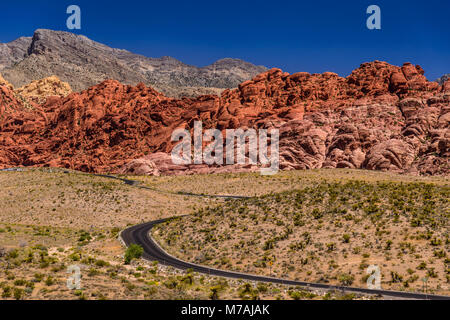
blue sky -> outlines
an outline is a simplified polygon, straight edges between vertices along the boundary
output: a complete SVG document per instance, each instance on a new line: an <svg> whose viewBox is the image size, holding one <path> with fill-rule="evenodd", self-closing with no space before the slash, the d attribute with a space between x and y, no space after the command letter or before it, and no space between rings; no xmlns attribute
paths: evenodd
<svg viewBox="0 0 450 320"><path fill-rule="evenodd" d="M82 30L77 32L110 46L125 49L151 57L172 56L186 63L203 66L225 57L239 58L270 67L278 67L290 73L299 71L316 72L333 71L345 77L363 62L379 59L399 65L407 61L422 65L429 79L434 80L444 73L450 73L450 1L444 0L408 1L402 0L342 1L263 1L243 0L213 1L175 1L129 0L125 1L85 0L23 1L2 1L0 12L0 42L8 42L20 36L31 36L35 29L46 28L57 30L66 30L66 7L71 4L80 5L82 12ZM382 17L382 30L370 30L366 29L367 7L373 4L380 6Z"/></svg>

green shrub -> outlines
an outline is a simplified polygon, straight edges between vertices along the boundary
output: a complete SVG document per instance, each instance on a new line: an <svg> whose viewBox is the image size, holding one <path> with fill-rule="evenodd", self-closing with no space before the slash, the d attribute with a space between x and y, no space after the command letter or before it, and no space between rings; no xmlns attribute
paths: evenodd
<svg viewBox="0 0 450 320"><path fill-rule="evenodd" d="M266 284L262 283L258 283L257 288L260 293L266 293L268 290L268 288Z"/></svg>
<svg viewBox="0 0 450 320"><path fill-rule="evenodd" d="M101 267L109 266L109 263L103 260L97 260L95 263L96 266Z"/></svg>
<svg viewBox="0 0 450 320"><path fill-rule="evenodd" d="M129 264L133 259L139 259L142 255L144 251L141 245L133 244L127 248L125 255L125 264Z"/></svg>
<svg viewBox="0 0 450 320"><path fill-rule="evenodd" d="M54 284L55 282L53 278L54 277L48 276L46 280L45 279L45 284L48 286L50 286Z"/></svg>
<svg viewBox="0 0 450 320"><path fill-rule="evenodd" d="M22 299L25 293L23 289L19 288L14 288L14 292L13 294L15 299L18 300Z"/></svg>
<svg viewBox="0 0 450 320"><path fill-rule="evenodd" d="M340 275L339 275L338 279L341 284L345 286L350 286L354 281L354 276L350 274L342 274Z"/></svg>
<svg viewBox="0 0 450 320"><path fill-rule="evenodd" d="M17 286L25 286L27 282L25 281L27 280L22 279L18 279L14 281L14 285Z"/></svg>
<svg viewBox="0 0 450 320"><path fill-rule="evenodd" d="M2 298L10 298L12 294L12 288L8 286L4 286L6 287L3 287Z"/></svg>
<svg viewBox="0 0 450 320"><path fill-rule="evenodd" d="M349 243L350 241L350 235L346 234L344 234L342 238L343 238L343 242L345 243Z"/></svg>
<svg viewBox="0 0 450 320"><path fill-rule="evenodd" d="M210 292L209 297L211 300L218 300L219 298L218 291L219 293L219 287L215 286L215 287L210 288Z"/></svg>
<svg viewBox="0 0 450 320"><path fill-rule="evenodd" d="M392 278L391 282L394 283L398 283L403 282L403 277L399 274L397 272L391 271L391 278Z"/></svg>

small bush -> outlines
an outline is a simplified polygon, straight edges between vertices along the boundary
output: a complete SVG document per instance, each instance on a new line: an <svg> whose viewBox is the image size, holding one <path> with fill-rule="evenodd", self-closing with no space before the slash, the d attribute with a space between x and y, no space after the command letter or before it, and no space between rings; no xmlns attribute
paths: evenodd
<svg viewBox="0 0 450 320"><path fill-rule="evenodd" d="M338 278L338 279L341 284L342 285L346 286L350 286L354 281L354 276L350 274L341 274Z"/></svg>
<svg viewBox="0 0 450 320"><path fill-rule="evenodd" d="M346 234L344 234L342 238L343 238L343 242L345 243L349 243L350 241L350 235Z"/></svg>
<svg viewBox="0 0 450 320"><path fill-rule="evenodd" d="M133 259L139 259L142 255L144 251L141 245L133 244L127 248L125 255L125 264L129 264Z"/></svg>
<svg viewBox="0 0 450 320"><path fill-rule="evenodd" d="M23 289L19 288L14 288L14 298L17 300L19 300L23 298L25 293Z"/></svg>

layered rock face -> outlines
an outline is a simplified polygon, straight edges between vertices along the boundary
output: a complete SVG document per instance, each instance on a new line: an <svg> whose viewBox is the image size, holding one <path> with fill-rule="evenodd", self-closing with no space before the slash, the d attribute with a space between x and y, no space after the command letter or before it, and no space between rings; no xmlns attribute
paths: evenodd
<svg viewBox="0 0 450 320"><path fill-rule="evenodd" d="M224 91L220 96L202 96L198 98L172 99L142 84L135 87L123 85L116 81L106 81L80 93L73 93L64 98L52 97L31 111L20 111L6 116L0 123L0 167L25 165L63 167L92 172L115 172L141 174L180 174L256 170L251 166L220 167L203 165L177 166L171 163L169 154L175 144L171 140L172 132L179 127L193 130L194 121L202 120L204 129L213 128L223 130L237 128L278 128L280 132L280 164L282 170L325 168L360 168L420 174L449 174L450 138L450 81L443 85L425 80L423 68L407 63L400 67L376 61L364 64L345 79L333 73L316 74L298 73L290 75L278 69L272 69L240 84L237 89Z"/></svg>
<svg viewBox="0 0 450 320"><path fill-rule="evenodd" d="M0 70L13 65L19 62L24 59L24 58L28 53L28 49L32 41L32 37L23 37L16 40L6 44L0 43Z"/></svg>
<svg viewBox="0 0 450 320"><path fill-rule="evenodd" d="M22 102L17 98L13 90L12 86L7 83L6 82L2 84L0 78L0 118L4 118L9 115L9 116L14 117L16 116L15 112L21 110L23 106Z"/></svg>

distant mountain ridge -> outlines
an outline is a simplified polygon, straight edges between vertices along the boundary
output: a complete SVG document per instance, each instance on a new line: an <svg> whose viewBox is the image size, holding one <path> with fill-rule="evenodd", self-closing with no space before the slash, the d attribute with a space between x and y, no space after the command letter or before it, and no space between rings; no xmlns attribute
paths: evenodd
<svg viewBox="0 0 450 320"><path fill-rule="evenodd" d="M201 68L185 64L171 57L150 58L120 49L115 49L94 41L84 36L66 32L41 29L35 31L33 37L23 37L6 44L0 44L0 71L6 80L16 87L20 87L32 81L55 75L63 81L68 82L74 91L81 91L107 79L114 79L126 84L135 85L140 82L159 90L169 96L196 96L201 94L218 93L224 89L237 87L241 83L252 78L256 75L267 70L265 66L257 66L241 60L228 58L220 60L208 66Z"/></svg>

